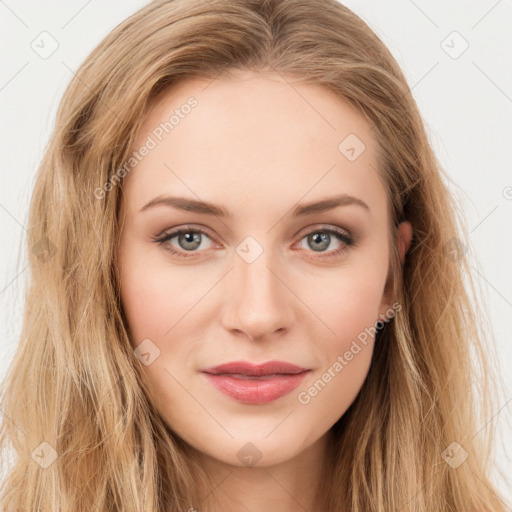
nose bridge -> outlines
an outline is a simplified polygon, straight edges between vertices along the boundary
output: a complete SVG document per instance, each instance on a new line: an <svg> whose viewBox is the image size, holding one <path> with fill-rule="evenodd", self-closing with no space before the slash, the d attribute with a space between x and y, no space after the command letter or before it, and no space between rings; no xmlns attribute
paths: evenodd
<svg viewBox="0 0 512 512"><path fill-rule="evenodd" d="M274 252L271 248L263 246L248 236L237 248L234 260L234 267L231 273L229 290L227 298L228 304L228 313L225 319L225 328L243 331L251 338L261 338L278 330L290 328L292 315L290 300L292 295L281 280L286 281L285 276L277 278L283 271Z"/></svg>

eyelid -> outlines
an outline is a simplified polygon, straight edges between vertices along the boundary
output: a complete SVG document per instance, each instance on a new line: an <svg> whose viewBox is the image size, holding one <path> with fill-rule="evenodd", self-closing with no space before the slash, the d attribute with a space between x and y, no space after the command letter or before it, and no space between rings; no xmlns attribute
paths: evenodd
<svg viewBox="0 0 512 512"><path fill-rule="evenodd" d="M201 225L187 224L183 225L179 225L171 228L166 228L153 237L153 239L158 239L162 238L171 233L176 234L180 231L191 231L204 233L213 239L216 237L211 235L212 232L207 228Z"/></svg>
<svg viewBox="0 0 512 512"><path fill-rule="evenodd" d="M346 229L332 224L324 224L321 223L317 224L313 224L306 227L300 230L294 237L295 239L298 235L301 238L313 232L320 231L334 231L347 237L348 238L352 238L352 234Z"/></svg>

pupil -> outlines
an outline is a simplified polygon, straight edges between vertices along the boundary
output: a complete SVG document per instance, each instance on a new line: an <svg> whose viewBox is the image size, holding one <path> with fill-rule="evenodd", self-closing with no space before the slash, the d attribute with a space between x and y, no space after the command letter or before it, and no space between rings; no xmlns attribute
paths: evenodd
<svg viewBox="0 0 512 512"><path fill-rule="evenodd" d="M329 234L325 233L320 234L316 233L310 236L315 243L317 248L319 248L324 249L328 247L330 238ZM320 245L317 245L319 241Z"/></svg>
<svg viewBox="0 0 512 512"><path fill-rule="evenodd" d="M198 233L188 232L186 233L182 233L180 236L180 245L185 249L196 249L200 244L200 234ZM182 241L186 245L182 245ZM187 245L188 244L192 244L192 246Z"/></svg>

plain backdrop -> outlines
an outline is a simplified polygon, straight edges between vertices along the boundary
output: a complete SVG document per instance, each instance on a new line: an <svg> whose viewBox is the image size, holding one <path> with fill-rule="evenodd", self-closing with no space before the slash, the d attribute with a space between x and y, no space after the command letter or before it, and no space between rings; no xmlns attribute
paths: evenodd
<svg viewBox="0 0 512 512"><path fill-rule="evenodd" d="M502 437L496 439L495 457L503 473L492 478L512 503L512 463L510 455L512 396L512 340L510 334L510 320L512 316L512 233L510 228L512 215L512 0L392 0L384 2L375 0L350 0L343 3L356 12L378 33L402 67L425 121L432 145L453 182L449 186L464 209L470 234L468 242L479 260L473 272L485 291L485 304L494 330L497 356L506 387L496 420ZM26 233L27 210L36 170L53 125L56 108L65 88L82 61L107 33L146 2L139 0L101 2L97 0L55 0L42 2L33 0L0 0L0 225L2 240L0 248L0 380L16 351L23 311L23 288L27 271L25 249L22 244Z"/></svg>

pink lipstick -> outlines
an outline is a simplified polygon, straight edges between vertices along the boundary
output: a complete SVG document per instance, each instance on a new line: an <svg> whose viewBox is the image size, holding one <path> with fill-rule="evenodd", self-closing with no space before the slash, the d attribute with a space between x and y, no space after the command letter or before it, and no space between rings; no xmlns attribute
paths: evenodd
<svg viewBox="0 0 512 512"><path fill-rule="evenodd" d="M250 404L265 404L284 396L296 388L310 370L288 363L280 361L270 361L259 365L243 361L238 361L207 368L201 370L206 376L212 385L225 394L243 403Z"/></svg>

